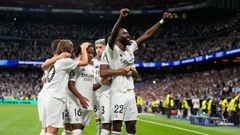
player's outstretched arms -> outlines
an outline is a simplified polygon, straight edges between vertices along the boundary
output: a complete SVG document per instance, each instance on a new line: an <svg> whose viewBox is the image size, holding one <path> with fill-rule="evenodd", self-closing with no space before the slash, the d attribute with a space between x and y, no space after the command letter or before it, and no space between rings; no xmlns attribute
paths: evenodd
<svg viewBox="0 0 240 135"><path fill-rule="evenodd" d="M123 18L127 17L130 11L129 9L125 8L120 10L120 15L111 32L111 34L109 38L109 42L108 43L110 48L113 50L115 44L116 38L119 32L121 25L122 27Z"/></svg>
<svg viewBox="0 0 240 135"><path fill-rule="evenodd" d="M89 100L85 97L80 94L75 86L76 86L75 83L75 81L69 81L68 85L69 89L79 100L83 108L87 109L89 105L88 102Z"/></svg>
<svg viewBox="0 0 240 135"><path fill-rule="evenodd" d="M72 55L71 54L66 52L62 52L60 55L54 56L50 59L46 60L41 66L42 69L45 70L46 70L50 67L58 60L64 58L68 58Z"/></svg>
<svg viewBox="0 0 240 135"><path fill-rule="evenodd" d="M90 44L89 42L84 42L84 43L80 45L81 49L81 60L80 58L79 63L80 61L79 66L86 66L88 64L88 60L87 49Z"/></svg>
<svg viewBox="0 0 240 135"><path fill-rule="evenodd" d="M149 29L141 36L136 40L137 45L140 45L141 44L153 36L162 24L164 23L165 19L173 17L172 16L172 14L168 12L165 12L163 15L162 19L154 25Z"/></svg>

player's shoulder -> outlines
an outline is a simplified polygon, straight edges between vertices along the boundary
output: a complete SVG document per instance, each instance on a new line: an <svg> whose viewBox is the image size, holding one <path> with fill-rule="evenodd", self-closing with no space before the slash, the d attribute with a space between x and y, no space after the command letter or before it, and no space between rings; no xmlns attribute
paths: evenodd
<svg viewBox="0 0 240 135"><path fill-rule="evenodd" d="M137 45L137 42L134 40L130 40L132 46L133 45Z"/></svg>

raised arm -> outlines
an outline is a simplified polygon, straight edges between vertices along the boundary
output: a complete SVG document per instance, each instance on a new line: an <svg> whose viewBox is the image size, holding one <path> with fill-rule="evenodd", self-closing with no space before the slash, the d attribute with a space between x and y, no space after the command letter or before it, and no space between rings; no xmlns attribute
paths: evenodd
<svg viewBox="0 0 240 135"><path fill-rule="evenodd" d="M117 35L118 35L120 28L122 25L123 19L127 16L128 16L130 10L128 9L121 9L119 18L118 19L113 28L111 32L111 34L109 38L109 42L107 43L109 43L109 47L113 50Z"/></svg>
<svg viewBox="0 0 240 135"><path fill-rule="evenodd" d="M164 22L166 18L170 18L172 15L171 13L167 12L165 12L161 20L154 25L149 29L141 36L136 40L137 45L141 44L153 36L159 28Z"/></svg>
<svg viewBox="0 0 240 135"><path fill-rule="evenodd" d="M50 67L58 60L64 58L70 57L72 55L70 53L64 52L59 55L55 56L54 56L50 59L46 60L41 66L42 69L45 70L46 70Z"/></svg>
<svg viewBox="0 0 240 135"><path fill-rule="evenodd" d="M88 64L88 60L87 49L90 44L89 42L84 42L84 43L80 45L81 49L81 60L78 61L80 61L79 66L86 66Z"/></svg>

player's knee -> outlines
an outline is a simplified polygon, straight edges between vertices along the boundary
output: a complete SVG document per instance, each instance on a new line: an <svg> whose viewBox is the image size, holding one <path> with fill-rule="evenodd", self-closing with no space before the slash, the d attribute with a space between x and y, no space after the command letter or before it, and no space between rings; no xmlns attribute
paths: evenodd
<svg viewBox="0 0 240 135"><path fill-rule="evenodd" d="M130 129L128 127L127 129L127 135L134 135L136 132L136 128L135 127Z"/></svg>
<svg viewBox="0 0 240 135"><path fill-rule="evenodd" d="M57 134L58 130L58 128L55 128L51 126L50 125L47 129L47 135L49 134L49 135L53 134L53 135Z"/></svg>
<svg viewBox="0 0 240 135"><path fill-rule="evenodd" d="M81 124L73 124L72 126L72 130L79 129L83 130L83 125Z"/></svg>
<svg viewBox="0 0 240 135"><path fill-rule="evenodd" d="M126 124L126 128L127 132L129 135L137 133L136 132L136 122L127 122Z"/></svg>
<svg viewBox="0 0 240 135"><path fill-rule="evenodd" d="M102 129L109 130L110 132L111 128L111 124L109 123L106 123L102 124Z"/></svg>
<svg viewBox="0 0 240 135"><path fill-rule="evenodd" d="M121 132L122 125L122 121L113 121L113 131Z"/></svg>

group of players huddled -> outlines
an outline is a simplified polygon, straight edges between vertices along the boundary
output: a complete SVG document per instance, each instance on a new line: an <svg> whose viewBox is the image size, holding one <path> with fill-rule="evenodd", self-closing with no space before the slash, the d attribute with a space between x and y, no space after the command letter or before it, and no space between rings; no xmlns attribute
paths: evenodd
<svg viewBox="0 0 240 135"><path fill-rule="evenodd" d="M129 9L121 9L120 15L111 32L106 38L95 41L95 46L88 42L85 42L73 48L73 44L70 40L64 39L55 40L52 44L52 48L54 52L54 56L43 63L41 67L44 71L44 75L42 79L44 85L38 97L38 101L39 117L42 124L42 130L40 135L56 135L59 128L65 128L61 135L80 135L84 129L84 127L90 124L91 111L94 111L97 125L97 135L121 135L122 122L125 122L127 132L126 135L134 135L136 132L136 122L138 114L134 90L134 78L138 78L138 73L134 65L134 53L138 48L138 46L153 36L160 26L167 19L172 17L171 13L165 12L160 20L136 40L131 40L128 31L122 27L122 23L129 14ZM96 49L96 57L94 57L95 51Z"/></svg>

